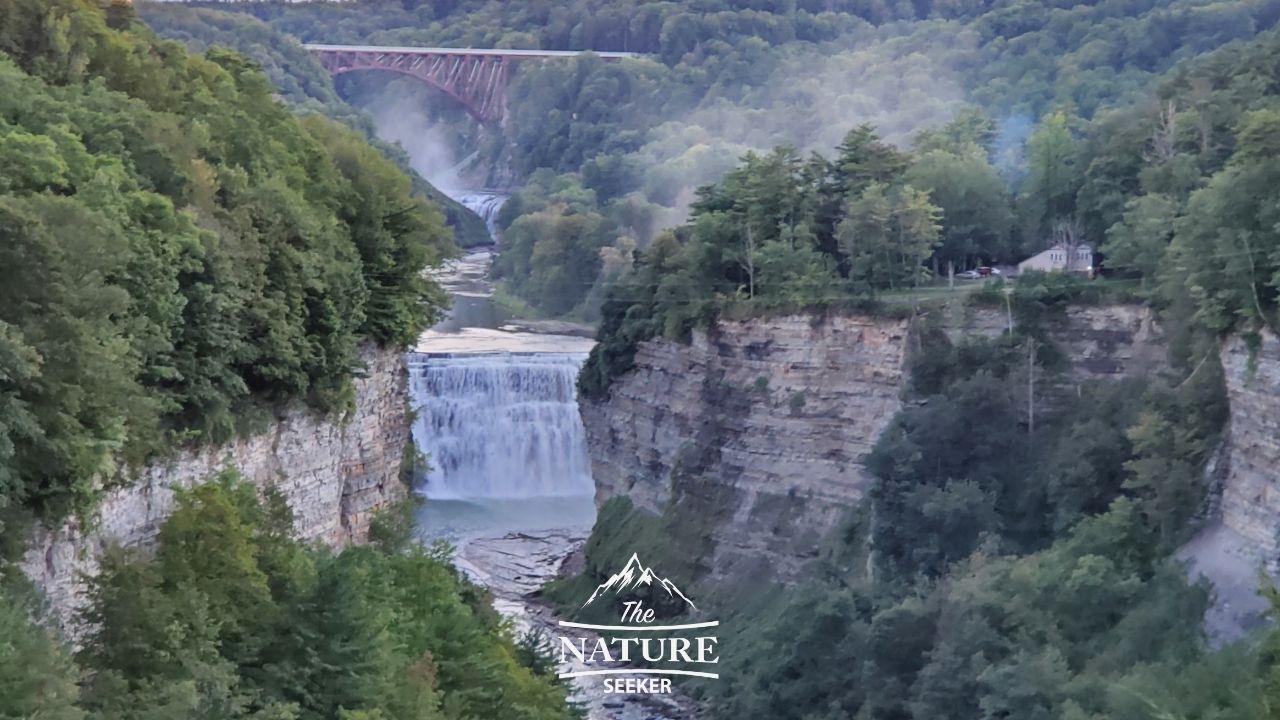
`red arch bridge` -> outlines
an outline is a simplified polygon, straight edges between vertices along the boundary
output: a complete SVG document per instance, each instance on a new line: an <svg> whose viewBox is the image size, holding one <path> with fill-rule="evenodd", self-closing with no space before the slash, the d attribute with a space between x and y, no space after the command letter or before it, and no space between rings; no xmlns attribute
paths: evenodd
<svg viewBox="0 0 1280 720"><path fill-rule="evenodd" d="M366 46L307 44L305 48L317 57L324 68L333 75L359 71L377 70L395 72L416 78L444 92L462 104L469 114L482 123L501 120L505 110L505 96L510 67L516 62L571 57L586 54L590 51L512 50ZM614 52L592 52L606 61L642 57L636 53Z"/></svg>

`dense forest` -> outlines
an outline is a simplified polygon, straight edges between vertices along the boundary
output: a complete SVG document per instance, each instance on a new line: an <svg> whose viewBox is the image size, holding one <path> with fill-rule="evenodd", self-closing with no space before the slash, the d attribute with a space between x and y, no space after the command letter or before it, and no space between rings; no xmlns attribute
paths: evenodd
<svg viewBox="0 0 1280 720"><path fill-rule="evenodd" d="M720 179L750 149L762 154L785 142L804 160L814 151L830 155L853 126L868 122L886 142L914 152L912 189L929 192L949 230L942 254L924 253L924 266L943 269L947 258L973 264L1016 261L1053 241L1042 215L1073 216L1077 177L1092 159L1084 136L1115 107L1148 103L1151 82L1178 62L1267 30L1280 18L1280 3L1269 0L1206 3L1199 0L1114 0L1096 3L992 2L851 1L545 2L385 2L374 12L345 3L197 3L254 14L284 32L313 42L615 50L645 53L648 59L609 64L592 57L528 67L520 71L510 91L508 119L501 127L476 129L440 95L417 89L424 116L443 123L462 156L477 153L504 167L522 189L504 208L502 250L495 270L515 293L544 313L596 319L605 290L631 262L632 249L647 247L664 228L682 223L696 207L696 188ZM1114 190L1094 183L1079 214L1084 238L1098 246L1123 209ZM917 135L969 114L979 106L989 119L973 153L956 142L922 146ZM387 103L383 82L404 96L412 82L355 74L339 79L339 91L373 108ZM975 220L992 221L971 238L966 255L956 255L957 227ZM924 156L935 148L961 157ZM938 185L963 180L954 190ZM1026 142L1038 131L1040 144Z"/></svg>
<svg viewBox="0 0 1280 720"><path fill-rule="evenodd" d="M367 142L382 102L439 103L440 95L376 77L327 79L296 41L632 50L648 58L611 64L590 56L520 70L503 125L475 128L455 106L417 108L449 129L449 142L520 187L503 211L496 274L539 312L600 320L599 342L580 378L583 396L604 398L644 338L685 338L719 318L793 310L910 314L917 322L906 406L866 460L876 486L795 587L698 587L728 628L720 684L691 687L714 718L1264 719L1280 708L1280 633L1269 631L1215 651L1200 630L1209 588L1190 584L1169 555L1192 532L1205 490L1202 466L1223 433L1226 400L1215 349L1222 332L1252 333L1280 322L1280 30L1280 1L806 0L245 2L139 9L167 42L142 25L128 2L0 0L0 555L12 560L25 522L91 510L105 479L127 483L130 467L189 443L217 442L261 426L276 405L300 402L327 413L347 407L361 343L406 344L439 315L445 298L421 271L453 250L444 216L401 153ZM153 555L112 550L80 619L92 630L75 653L41 624L41 604L13 567L0 562L0 718L344 718L573 718L535 639L516 639L482 592L450 567L445 553L408 542L403 517L385 517L371 546L335 553L299 544L278 498L259 499L231 474L183 496ZM1065 386L1044 328L1071 304L1120 298L1148 302L1169 334L1168 372L1086 389ZM953 342L932 327L918 292L952 269L1015 260L1054 241L1093 244L1108 276L1099 282L1028 273L1007 296L994 284L951 301L1008 304L1018 329L996 339ZM613 500L587 547L585 574L548 593L578 598L637 543L697 588L696 517L643 515ZM1046 398L1034 422L1025 410L1028 357Z"/></svg>
<svg viewBox="0 0 1280 720"><path fill-rule="evenodd" d="M241 56L222 50L192 56L175 43L157 41L120 2L104 13L88 0L11 0L0 7L0 324L0 509L30 508L51 520L91 506L104 478L127 479L129 466L188 442L219 441L263 423L270 405L301 400L324 412L346 409L360 342L406 345L440 314L446 298L421 272L452 249L438 208L410 195L409 179L351 130L315 115L301 120L273 99L274 89L260 71Z"/></svg>
<svg viewBox="0 0 1280 720"><path fill-rule="evenodd" d="M410 179L357 132L315 113L296 117L257 66L224 48L193 56L176 43L157 40L122 2L101 9L93 0L5 0L0 5L0 428L0 718L351 720L505 718L567 720L577 717L537 638L517 638L481 589L458 575L447 547L426 548L411 538L412 505L388 513L373 524L371 545L335 552L301 542L284 499L240 481L232 469L181 495L152 549L108 548L75 623L86 631L74 649L53 627L42 600L17 566L31 516L51 523L74 511L86 522L104 483L128 482L133 465L192 443L216 442L263 427L279 404L304 403L321 413L347 410L362 342L404 347L440 315L446 298L422 271L454 249L438 207L413 194Z"/></svg>
<svg viewBox="0 0 1280 720"><path fill-rule="evenodd" d="M744 587L706 586L739 630L724 639L724 681L697 688L716 718L761 714L774 718L1270 718L1280 704L1279 632L1270 629L1222 649L1211 650L1201 628L1210 588L1189 583L1170 553L1191 536L1207 489L1202 467L1219 440L1227 410L1216 342L1227 331L1250 334L1276 327L1280 246L1275 188L1280 130L1280 32L1269 31L1168 71L1142 100L1098 111L1086 124L1055 111L1043 117L1026 143L1025 174L1011 205L961 201L956 214L942 193L918 179L923 168L958 166L968 146L973 179L989 174L991 123L975 111L917 137L909 154L878 140L867 126L853 129L831 158L801 159L790 147L747 157L720 182L700 189L688 223L658 238L606 295L601 340L581 378L583 393L604 397L611 377L627 369L637 340L662 335L679 338L726 315L802 307L824 312L853 304L865 312L913 314L919 331L911 362L910 402L866 459L875 480L869 506L852 514L800 586L759 593ZM1096 238L1113 277L1105 282L1023 273L1008 298L1017 329L999 338L953 341L930 327L929 306L895 297L893 289L931 270L921 259L953 252L955 226L981 206L1010 210L1015 225ZM1070 303L1139 299L1154 307L1170 336L1168 373L1083 389L1054 379L1061 362L1043 331ZM588 547L588 585L621 562L620 546L650 542L679 569L681 529L697 523L674 503L663 517L649 517L613 500ZM1044 404L1032 421L1026 391L1029 353L1045 384ZM1005 303L995 286L970 294L962 303ZM704 570L685 559L683 576L694 582ZM973 227L1001 227L988 218Z"/></svg>
<svg viewBox="0 0 1280 720"><path fill-rule="evenodd" d="M830 161L816 154L805 160L787 146L763 156L750 154L720 182L700 189L687 224L660 237L606 293L599 344L581 384L589 396L604 393L612 376L627 369L635 341L658 335L681 336L725 311L893 300L893 289L928 281L930 262L966 263L970 258L999 255L1003 228L1020 226L1033 235L1070 243L1094 239L1113 282L1046 289L1024 277L1016 292L1029 300L1061 293L1106 291L1147 301L1188 334L1275 326L1279 237L1272 217L1278 208L1271 195L1280 123L1276 108L1280 89L1280 32L1270 30L1249 43L1231 47L1168 74L1146 100L1101 113L1077 133L1061 111L1043 118L1026 142L1025 172L1017 195L1006 204L998 173L989 163L993 123L978 110L966 111L943 127L919 133L909 154L878 139L869 125L852 129Z"/></svg>
<svg viewBox="0 0 1280 720"><path fill-rule="evenodd" d="M138 8L139 17L160 36L184 42L193 52L205 52L212 47L218 46L236 50L257 63L281 96L297 111L304 114L319 114L341 122L357 130L410 176L414 193L443 208L447 223L453 231L455 243L463 248L490 242L488 233L481 219L432 185L411 168L411 159L402 148L380 140L376 135L372 118L339 95L330 76L296 39L278 32L248 16L194 9L176 4L141 4Z"/></svg>
<svg viewBox="0 0 1280 720"><path fill-rule="evenodd" d="M181 496L178 509L165 521L154 556L117 548L105 555L102 572L93 578L80 620L92 629L74 656L29 618L36 606L14 579L0 574L0 717L69 720L251 719L256 720L462 720L487 716L521 720L573 720L575 716L535 637L517 638L490 605L486 592L458 576L447 548L427 549L409 537L410 516L389 515L373 528L374 544L335 553L304 545L290 536L293 525L288 508L277 495L260 500L257 489L227 473Z"/></svg>

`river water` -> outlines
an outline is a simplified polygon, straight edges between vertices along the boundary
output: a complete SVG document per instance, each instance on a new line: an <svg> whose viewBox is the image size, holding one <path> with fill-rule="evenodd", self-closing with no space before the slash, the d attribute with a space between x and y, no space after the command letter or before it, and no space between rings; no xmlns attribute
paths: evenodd
<svg viewBox="0 0 1280 720"><path fill-rule="evenodd" d="M577 406L576 376L594 342L568 324L530 323L504 326L491 301L492 288L486 277L491 253L481 249L449 263L436 277L455 298L449 317L424 334L409 357L411 403L416 412L413 434L419 450L428 456L429 470L416 481L425 501L416 518L417 535L424 543L444 539L455 546L455 562L467 575L490 590L499 611L511 618L518 632L537 627L551 636L557 626L553 612L531 595L560 572L564 562L583 546L596 516L585 436ZM589 720L680 720L691 717L683 700L663 696L603 694L598 678L581 678L572 688L573 699L586 709ZM544 331L565 328L578 335Z"/></svg>

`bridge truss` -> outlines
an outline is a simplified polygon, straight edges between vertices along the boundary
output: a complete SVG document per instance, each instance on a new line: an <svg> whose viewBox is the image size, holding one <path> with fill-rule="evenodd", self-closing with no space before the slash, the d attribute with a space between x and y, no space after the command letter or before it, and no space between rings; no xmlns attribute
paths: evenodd
<svg viewBox="0 0 1280 720"><path fill-rule="evenodd" d="M542 60L580 55L579 51L503 50L366 46L311 45L304 46L316 56L327 71L334 76L351 72L379 70L393 72L416 78L442 91L459 102L473 118L482 123L501 121L505 113L506 90L513 63L528 60ZM608 61L637 57L634 53L600 52L595 54Z"/></svg>

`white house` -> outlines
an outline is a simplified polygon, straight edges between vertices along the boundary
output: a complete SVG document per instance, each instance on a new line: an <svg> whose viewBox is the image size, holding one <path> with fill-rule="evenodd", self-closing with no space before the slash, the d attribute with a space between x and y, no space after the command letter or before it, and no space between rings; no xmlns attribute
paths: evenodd
<svg viewBox="0 0 1280 720"><path fill-rule="evenodd" d="M1065 245L1059 244L1045 250L1022 261L1018 265L1019 273L1029 270L1050 272L1055 271L1088 272L1092 270L1094 253L1091 244L1081 244L1071 248Z"/></svg>

